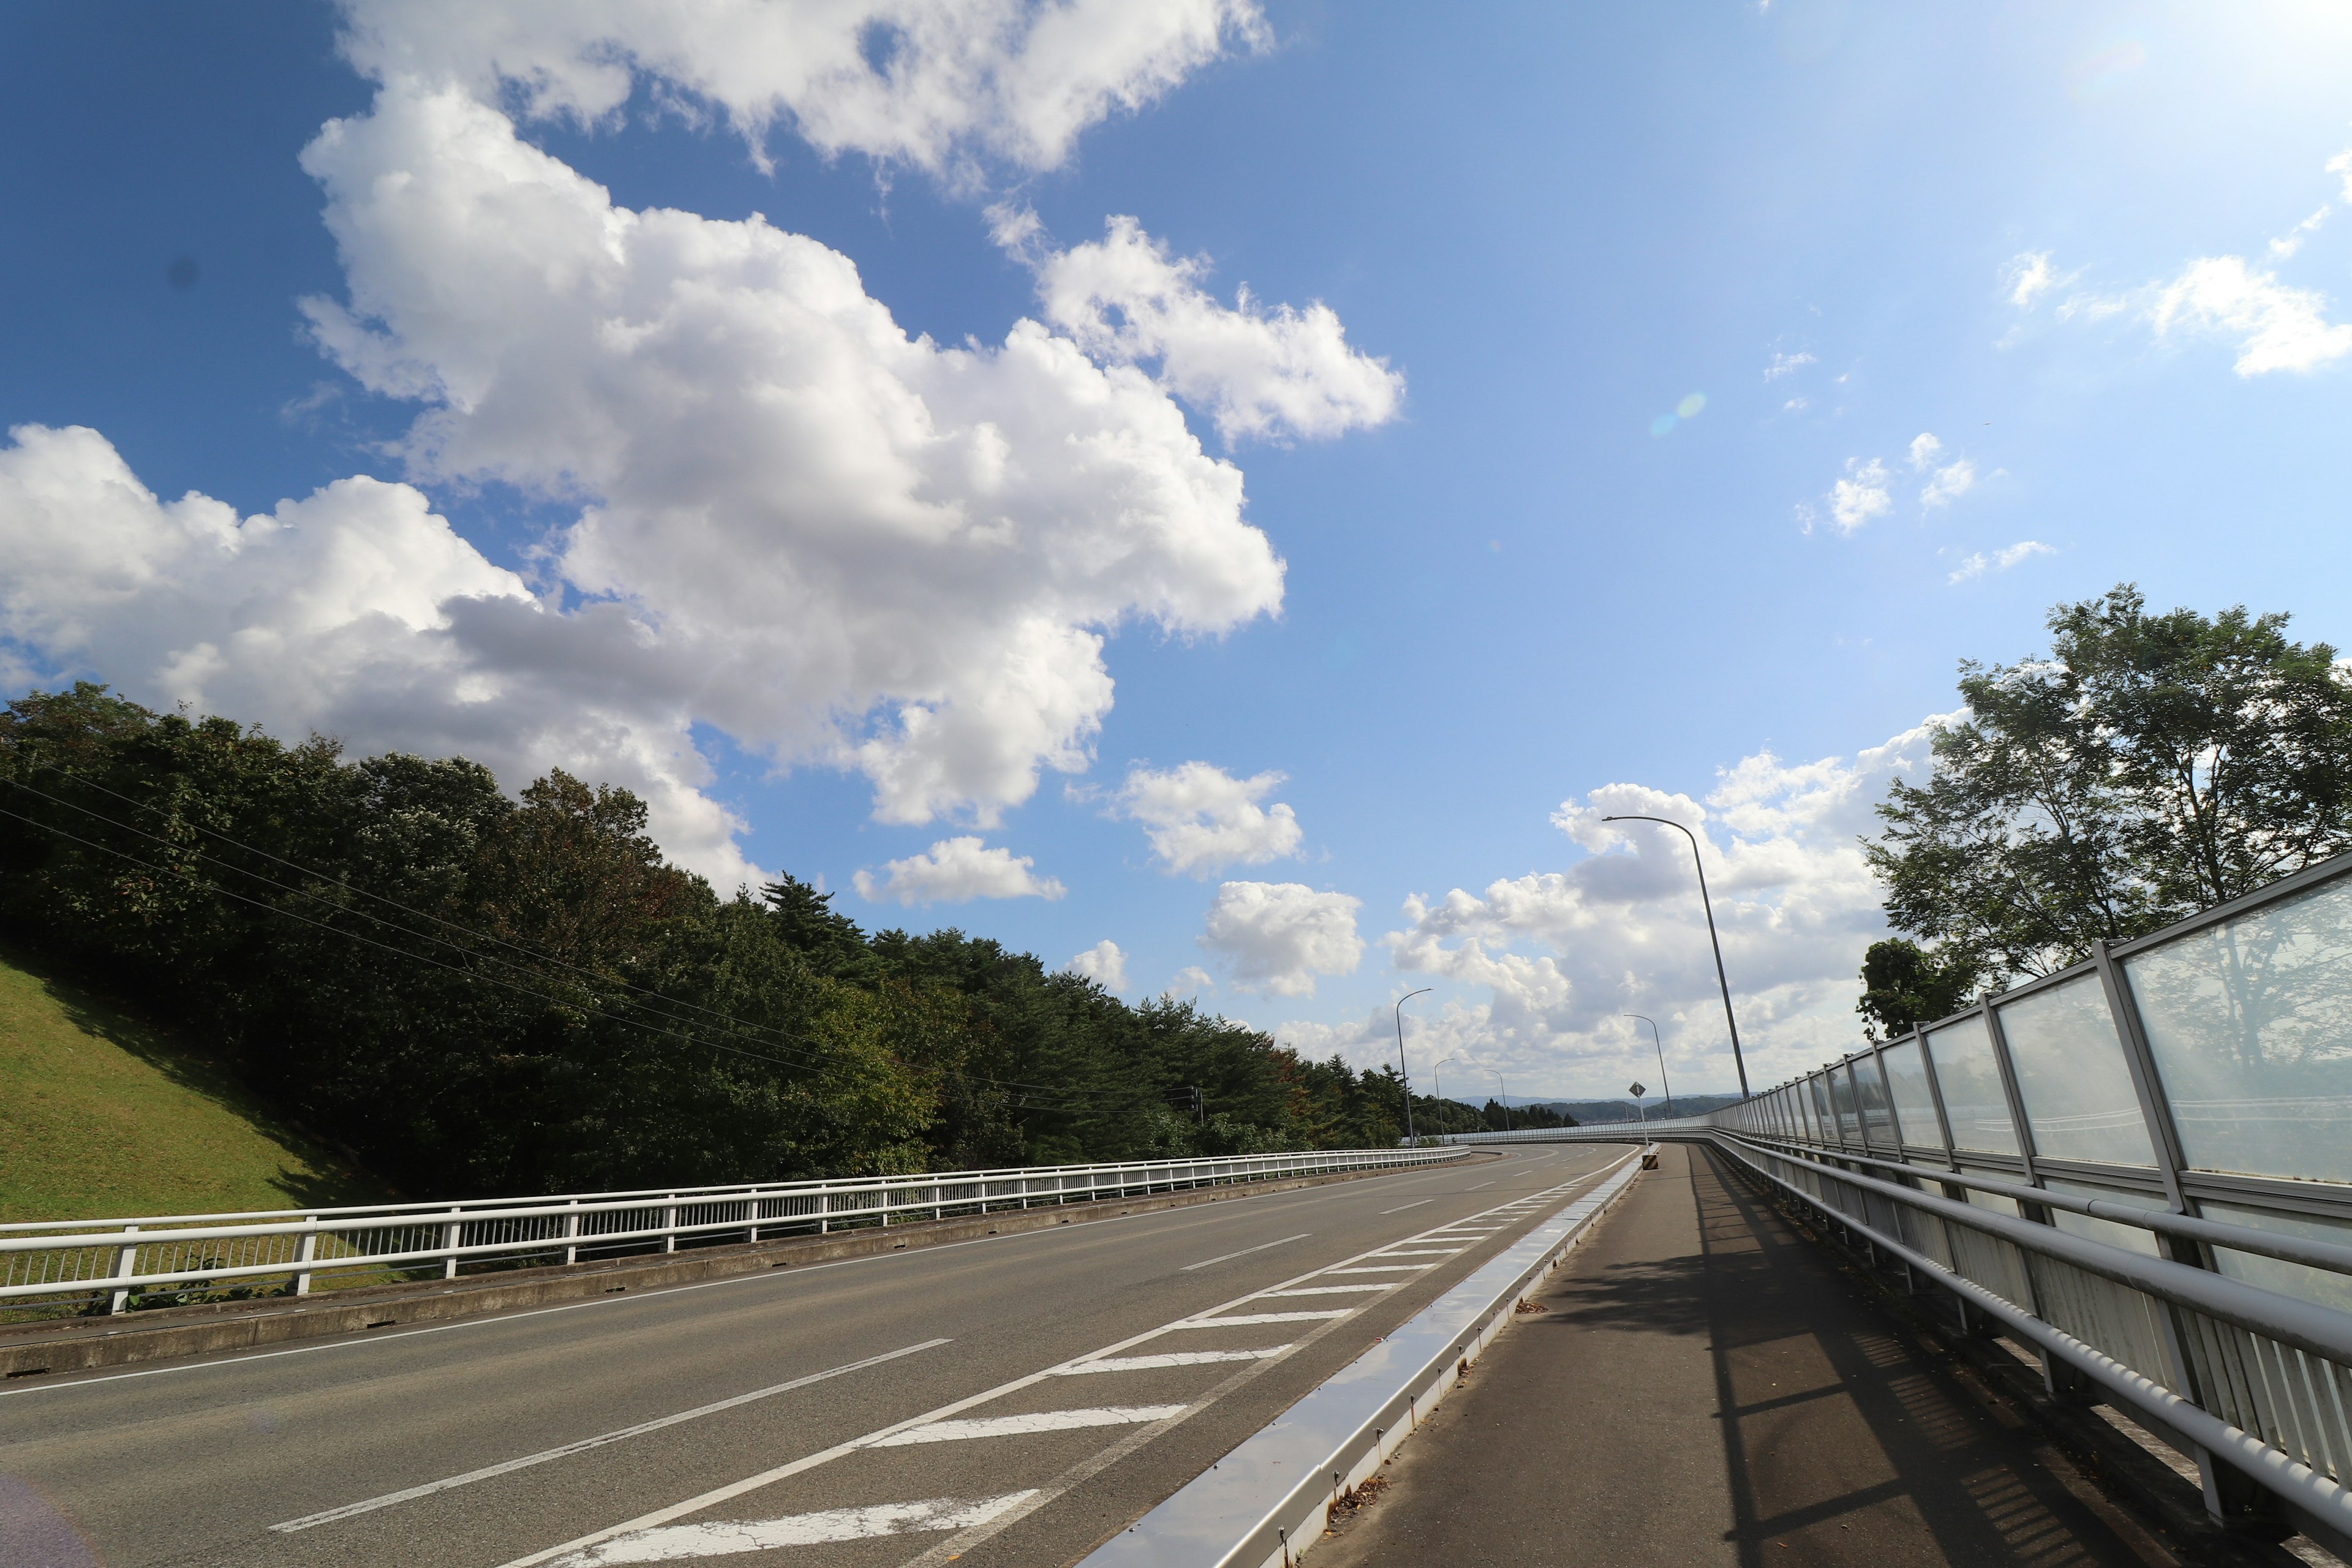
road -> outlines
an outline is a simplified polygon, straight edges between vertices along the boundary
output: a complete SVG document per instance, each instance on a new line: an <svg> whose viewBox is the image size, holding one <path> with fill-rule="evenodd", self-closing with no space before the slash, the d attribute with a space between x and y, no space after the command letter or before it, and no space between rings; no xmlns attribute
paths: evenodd
<svg viewBox="0 0 2352 1568"><path fill-rule="evenodd" d="M671 1562L790 1548L795 1568L1029 1568L1074 1561L1219 1458L1624 1155L1622 1146L1511 1150L1503 1158L949 1245L253 1354L86 1375L0 1392L0 1557L45 1568L175 1568L407 1563L459 1568Z"/></svg>

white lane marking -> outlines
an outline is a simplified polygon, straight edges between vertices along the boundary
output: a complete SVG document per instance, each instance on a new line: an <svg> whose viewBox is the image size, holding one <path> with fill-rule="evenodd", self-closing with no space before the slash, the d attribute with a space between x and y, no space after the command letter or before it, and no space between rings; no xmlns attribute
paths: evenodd
<svg viewBox="0 0 2352 1568"><path fill-rule="evenodd" d="M1425 1264L1397 1264L1352 1268L1337 1268L1324 1271L1328 1275L1347 1275L1381 1274L1422 1271L1433 1266Z"/></svg>
<svg viewBox="0 0 2352 1568"><path fill-rule="evenodd" d="M1034 1489L992 1498L972 1500L940 1499L838 1510L757 1521L726 1521L652 1529L606 1541L562 1560L563 1568L600 1568L611 1564L669 1562L768 1550L789 1546L822 1544L922 1531L953 1531L985 1524L1034 1496Z"/></svg>
<svg viewBox="0 0 2352 1568"><path fill-rule="evenodd" d="M1388 1258L1451 1257L1459 1255L1463 1248L1442 1248L1438 1249L1392 1249L1372 1253L1370 1257Z"/></svg>
<svg viewBox="0 0 2352 1568"><path fill-rule="evenodd" d="M1304 1321L1339 1318L1349 1315L1353 1309L1342 1310L1238 1314L1222 1317L1184 1320L1166 1325L1154 1334L1181 1331L1281 1322Z"/></svg>
<svg viewBox="0 0 2352 1568"><path fill-rule="evenodd" d="M1412 1207L1419 1206L1434 1201L1434 1198L1424 1198L1387 1210L1380 1211L1382 1216L1403 1212Z"/></svg>
<svg viewBox="0 0 2352 1568"><path fill-rule="evenodd" d="M1341 1293L1361 1293L1383 1291L1394 1289L1398 1281L1387 1281L1377 1283L1357 1283L1309 1286L1295 1289L1261 1291L1255 1299L1261 1300Z"/></svg>
<svg viewBox="0 0 2352 1568"><path fill-rule="evenodd" d="M1290 1344L1259 1349L1171 1352L1141 1356L1105 1358L1058 1369L1057 1375L1077 1375L1099 1373L1135 1371L1231 1362L1247 1362L1276 1357L1293 1348Z"/></svg>
<svg viewBox="0 0 2352 1568"><path fill-rule="evenodd" d="M941 1337L563 1446L270 1526L273 1532L290 1533L541 1464L797 1389L953 1342Z"/></svg>
<svg viewBox="0 0 2352 1568"><path fill-rule="evenodd" d="M1118 1426L1139 1425L1167 1419L1189 1408L1183 1404L1133 1406L1115 1406L1025 1413L999 1416L941 1421L913 1427L876 1442L870 1447L885 1447Z"/></svg>
<svg viewBox="0 0 2352 1568"><path fill-rule="evenodd" d="M1013 1380L927 1412L655 1510L506 1563L500 1568L534 1568L618 1536L679 1520L862 1450L896 1433L944 1418L1027 1388L1088 1357L1080 1357ZM1105 1357L1179 1330L1271 1322L1315 1321L1349 1317L1353 1310L1237 1315L1227 1318L1194 1318L1160 1325L1089 1353L1093 1357ZM1580 1173L1553 1190L1562 1194L1594 1173ZM1215 1313L1252 1299L1245 1295L1205 1310ZM1341 1261L1345 1263L1381 1255L1375 1249ZM1137 1437L1148 1436L1153 1428L1138 1428ZM1314 1277L1312 1271L1295 1278L1300 1281ZM1404 1246L1423 1237L1403 1237Z"/></svg>
<svg viewBox="0 0 2352 1568"><path fill-rule="evenodd" d="M1184 1266L1179 1271L1191 1271L1276 1247L1307 1237L1314 1233L1300 1233L1294 1236Z"/></svg>
<svg viewBox="0 0 2352 1568"><path fill-rule="evenodd" d="M1465 1193L1483 1190L1495 1184L1494 1180L1477 1184L1468 1188L1463 1189Z"/></svg>

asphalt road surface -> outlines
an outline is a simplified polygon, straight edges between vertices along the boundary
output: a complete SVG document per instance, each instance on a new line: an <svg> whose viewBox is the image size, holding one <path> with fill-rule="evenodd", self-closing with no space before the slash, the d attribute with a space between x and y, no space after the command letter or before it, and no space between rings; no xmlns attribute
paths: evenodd
<svg viewBox="0 0 2352 1568"><path fill-rule="evenodd" d="M1624 1147L1569 1145L1509 1151L1504 1157L1146 1214L280 1350L87 1374L0 1391L0 1557L13 1568L161 1568L410 1563L443 1568L787 1560L799 1568L1027 1568L1073 1562L1210 1465L1629 1152Z"/></svg>

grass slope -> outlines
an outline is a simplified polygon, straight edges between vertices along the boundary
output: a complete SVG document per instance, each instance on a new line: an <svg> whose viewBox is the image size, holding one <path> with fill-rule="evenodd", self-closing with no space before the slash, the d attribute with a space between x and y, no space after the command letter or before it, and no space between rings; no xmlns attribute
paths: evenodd
<svg viewBox="0 0 2352 1568"><path fill-rule="evenodd" d="M367 1202L388 1195L366 1176L291 1131L223 1074L175 1047L165 1034L69 983L46 975L37 959L0 945L0 1220L68 1219L320 1206Z"/></svg>

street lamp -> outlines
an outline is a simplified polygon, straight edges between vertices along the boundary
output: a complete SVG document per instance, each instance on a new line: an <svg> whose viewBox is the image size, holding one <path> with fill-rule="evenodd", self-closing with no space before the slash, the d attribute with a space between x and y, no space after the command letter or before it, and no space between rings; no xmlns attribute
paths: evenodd
<svg viewBox="0 0 2352 1568"><path fill-rule="evenodd" d="M1650 1025L1653 1033L1661 1071L1662 1088L1665 1097L1667 1113L1671 1119L1674 1113L1670 1084L1663 1057L1662 1041L1656 1023L1644 1016L1624 1013L1620 1016L1633 1017Z"/></svg>
<svg viewBox="0 0 2352 1568"><path fill-rule="evenodd" d="M1408 993L1395 1003L1397 1037L1399 1049L1401 1079L1402 1080L1407 1137L1408 1144L1417 1142L1413 1130L1409 1078L1406 1068L1404 1048L1402 1029L1402 1005L1403 1001L1431 991L1434 987L1424 987Z"/></svg>
<svg viewBox="0 0 2352 1568"><path fill-rule="evenodd" d="M1602 821L1641 820L1670 826L1683 832L1691 843L1718 976L1729 1034L1743 1099L1748 1098L1749 1092L1717 936L1704 876L1704 869L1696 837L1686 826L1674 820L1638 814L1606 815Z"/></svg>
<svg viewBox="0 0 2352 1568"><path fill-rule="evenodd" d="M1503 1078L1498 1069L1490 1069L1497 1079L1497 1080L1504 1121L1504 1130L1507 1133L1511 1130L1508 1116L1507 1091Z"/></svg>
<svg viewBox="0 0 2352 1568"><path fill-rule="evenodd" d="M1442 1080L1436 1070L1447 1062L1468 1059L1456 1053L1444 1058L1433 1066L1433 1097L1439 1103L1441 1121L1441 1136L1444 1134L1443 1105Z"/></svg>

